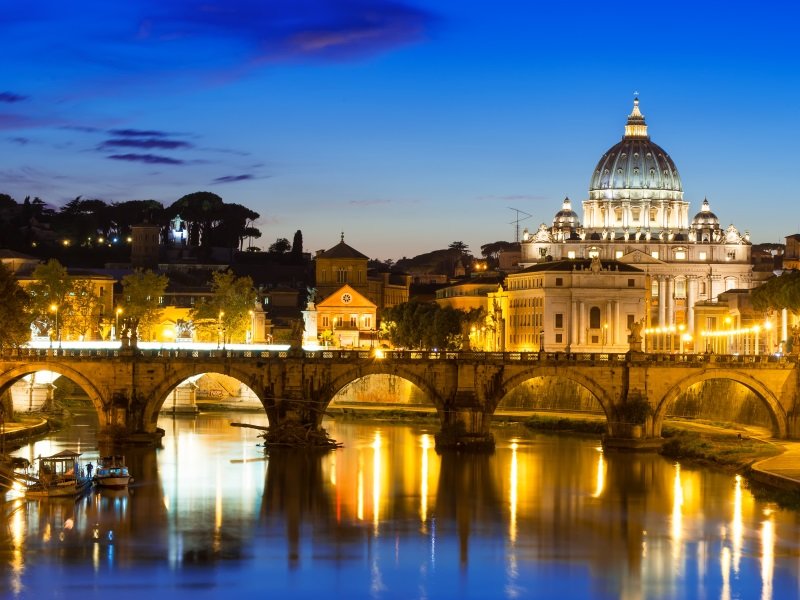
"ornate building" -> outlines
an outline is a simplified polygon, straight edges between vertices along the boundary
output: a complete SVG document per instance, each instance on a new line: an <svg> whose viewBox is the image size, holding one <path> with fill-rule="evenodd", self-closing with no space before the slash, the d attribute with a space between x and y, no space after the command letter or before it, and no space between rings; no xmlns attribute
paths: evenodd
<svg viewBox="0 0 800 600"><path fill-rule="evenodd" d="M749 232L742 234L733 225L723 228L706 198L691 221L689 202L685 200L681 179L675 163L665 150L650 140L648 129L636 98L621 141L613 146L601 157L590 178L588 198L583 201L583 223L572 207L570 199L566 198L549 227L544 223L535 231L524 230L522 239L520 267L524 268L550 261L599 258L604 261L617 261L637 267L647 274L648 304L645 310L645 327L680 327L695 331L694 305L701 301L711 301L727 290L753 288Z"/></svg>

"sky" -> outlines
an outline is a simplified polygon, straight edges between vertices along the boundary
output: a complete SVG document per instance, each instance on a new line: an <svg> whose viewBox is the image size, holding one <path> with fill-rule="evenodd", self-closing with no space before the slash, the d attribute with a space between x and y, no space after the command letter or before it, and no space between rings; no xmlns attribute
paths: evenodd
<svg viewBox="0 0 800 600"><path fill-rule="evenodd" d="M796 29L799 5L787 2L622 3L438 0L134 0L128 2L39 0L5 3L0 29L4 45L0 71L0 190L19 201L36 195L57 208L78 196L113 202L154 198L167 206L186 194L205 189L258 212L262 248L301 229L306 252L330 248L341 239L372 258L398 260L462 241L478 256L482 244L516 238L518 232L552 220L567 195L579 214L596 161L620 139L636 92L652 139L672 155L693 215L706 196L722 224L749 231L753 242L779 242L800 229L797 186L800 82L800 44Z"/></svg>

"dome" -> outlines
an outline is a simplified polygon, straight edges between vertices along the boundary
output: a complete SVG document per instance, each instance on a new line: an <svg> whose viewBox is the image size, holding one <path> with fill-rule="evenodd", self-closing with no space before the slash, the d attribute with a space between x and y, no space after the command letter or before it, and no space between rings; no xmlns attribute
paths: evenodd
<svg viewBox="0 0 800 600"><path fill-rule="evenodd" d="M561 210L556 213L553 222L553 226L560 229L563 228L575 228L580 227L580 224L578 216L576 212L572 210L570 198L566 197L563 202Z"/></svg>
<svg viewBox="0 0 800 600"><path fill-rule="evenodd" d="M701 209L694 217L692 221L692 228L699 229L706 227L719 228L719 218L711 211L709 202L706 197L703 202Z"/></svg>
<svg viewBox="0 0 800 600"><path fill-rule="evenodd" d="M589 192L612 190L645 190L672 192L682 192L682 185L678 171L671 157L659 146L650 140L644 117L639 110L639 100L635 97L633 110L629 115L622 140L607 151L598 162L590 182Z"/></svg>

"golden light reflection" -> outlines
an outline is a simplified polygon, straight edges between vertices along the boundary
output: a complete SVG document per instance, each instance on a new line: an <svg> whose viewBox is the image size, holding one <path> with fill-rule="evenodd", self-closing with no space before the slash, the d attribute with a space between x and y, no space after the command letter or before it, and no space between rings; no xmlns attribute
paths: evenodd
<svg viewBox="0 0 800 600"><path fill-rule="evenodd" d="M377 537L380 514L381 472L381 435L380 431L376 431L372 447L373 449L373 516L374 532Z"/></svg>
<svg viewBox="0 0 800 600"><path fill-rule="evenodd" d="M517 536L517 514L518 492L518 460L517 451L518 445L516 442L511 444L511 448L512 452L509 479L509 508L510 512L509 521L509 538L512 545L515 544Z"/></svg>
<svg viewBox="0 0 800 600"><path fill-rule="evenodd" d="M775 527L771 511L765 511L767 518L762 522L762 526L760 534L762 555L761 566L762 589L761 600L772 600L773 584L774 561Z"/></svg>
<svg viewBox="0 0 800 600"><path fill-rule="evenodd" d="M742 508L742 477L737 474L735 478L733 519L731 529L732 541L732 565L734 573L738 575L742 553L744 538L744 532Z"/></svg>
<svg viewBox="0 0 800 600"><path fill-rule="evenodd" d="M592 495L593 498L599 498L602 494L604 490L606 475L606 464L601 446L597 449L599 453L598 456L596 480L596 487L594 492Z"/></svg>
<svg viewBox="0 0 800 600"><path fill-rule="evenodd" d="M428 480L429 474L428 451L430 447L430 439L428 434L422 434L421 439L422 452L421 461L421 476L420 499L420 518L422 525L423 532L425 532L427 519L428 505Z"/></svg>
<svg viewBox="0 0 800 600"><path fill-rule="evenodd" d="M336 454L335 453L331 455L330 462L330 473L329 480L332 486L336 486L337 484L336 468L337 468Z"/></svg>
<svg viewBox="0 0 800 600"><path fill-rule="evenodd" d="M216 467L215 505L215 520L214 543L214 550L219 551L221 544L221 530L223 518L223 497L222 480L221 465L218 461Z"/></svg>
<svg viewBox="0 0 800 600"><path fill-rule="evenodd" d="M720 600L730 600L731 598L730 582L731 560L731 553L729 548L723 546L720 556L720 564L722 580L722 587L720 595Z"/></svg>
<svg viewBox="0 0 800 600"><path fill-rule="evenodd" d="M363 462L363 457L361 452L359 449L358 458L357 485L357 505L356 514L358 520L363 521L364 517L364 485Z"/></svg>
<svg viewBox="0 0 800 600"><path fill-rule="evenodd" d="M682 508L684 500L683 490L681 481L680 464L675 463L675 475L673 483L673 503L671 525L671 535L673 542L673 568L680 573L680 565L682 546L683 531L682 522Z"/></svg>

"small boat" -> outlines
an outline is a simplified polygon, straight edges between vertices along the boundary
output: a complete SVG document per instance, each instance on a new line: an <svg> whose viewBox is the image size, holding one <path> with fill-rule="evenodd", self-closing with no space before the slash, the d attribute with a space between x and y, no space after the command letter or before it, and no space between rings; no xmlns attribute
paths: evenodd
<svg viewBox="0 0 800 600"><path fill-rule="evenodd" d="M128 486L133 480L129 473L128 467L125 464L123 456L117 455L111 456L101 457L96 469L94 479L95 484L99 487L115 489L120 489Z"/></svg>
<svg viewBox="0 0 800 600"><path fill-rule="evenodd" d="M26 484L25 495L31 497L67 497L79 495L91 487L91 478L86 476L78 460L81 454L67 449L49 457L37 457L38 473L34 475L28 475L24 477Z"/></svg>

